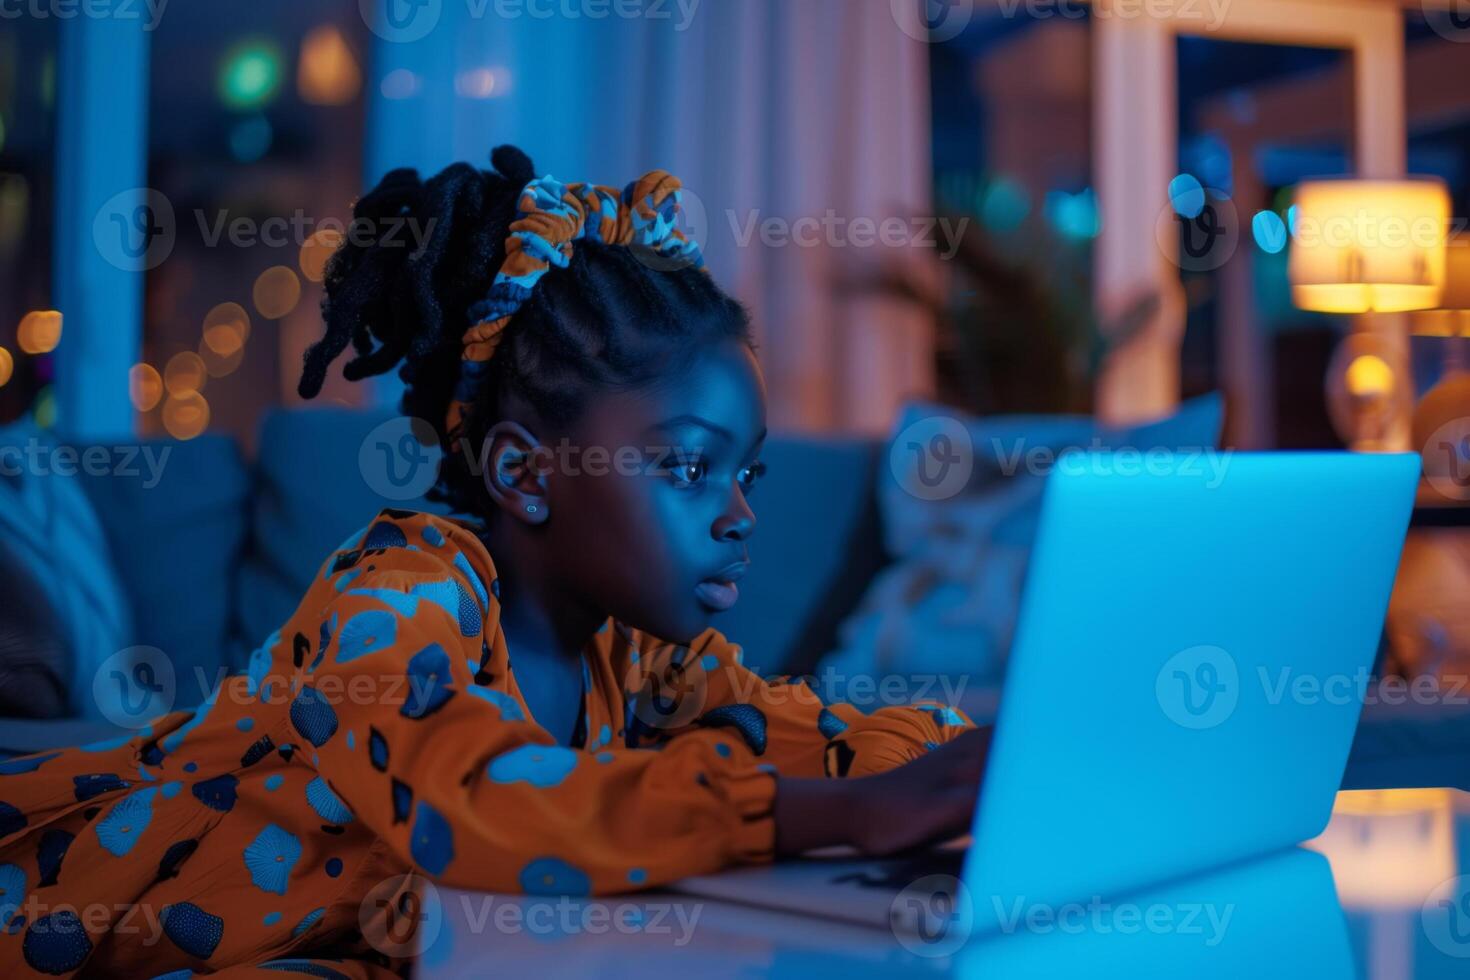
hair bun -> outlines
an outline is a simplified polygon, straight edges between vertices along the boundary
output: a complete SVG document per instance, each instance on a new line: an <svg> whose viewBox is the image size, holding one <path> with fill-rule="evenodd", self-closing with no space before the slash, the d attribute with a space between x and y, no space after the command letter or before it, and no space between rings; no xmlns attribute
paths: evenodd
<svg viewBox="0 0 1470 980"><path fill-rule="evenodd" d="M494 148L491 154L491 163L496 171L516 187L517 191L536 177L534 167L530 158L518 148L508 143Z"/></svg>
<svg viewBox="0 0 1470 980"><path fill-rule="evenodd" d="M423 212L427 191L416 169L398 168L387 173L373 190L359 199L353 213L358 217L377 218L419 214Z"/></svg>

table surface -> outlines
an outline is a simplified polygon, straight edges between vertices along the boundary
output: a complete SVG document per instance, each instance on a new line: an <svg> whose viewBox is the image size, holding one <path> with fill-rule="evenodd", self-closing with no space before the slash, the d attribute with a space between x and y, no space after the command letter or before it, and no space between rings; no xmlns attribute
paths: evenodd
<svg viewBox="0 0 1470 980"><path fill-rule="evenodd" d="M915 935L664 892L595 899L550 899L438 889L426 897L417 976L524 975L540 980L564 977L650 977L673 971L698 977L820 976L1106 977L1314 977L1400 980L1470 976L1470 795L1452 790L1383 790L1339 793L1327 832L1304 846L1129 896L1046 909L1013 910L1001 935L965 936L962 926ZM952 922L964 917L945 906Z"/></svg>

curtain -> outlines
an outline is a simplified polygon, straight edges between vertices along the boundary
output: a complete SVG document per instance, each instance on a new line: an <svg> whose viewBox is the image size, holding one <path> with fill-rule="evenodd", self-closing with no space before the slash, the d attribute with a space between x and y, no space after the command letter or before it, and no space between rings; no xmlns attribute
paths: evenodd
<svg viewBox="0 0 1470 980"><path fill-rule="evenodd" d="M929 276L936 265L922 216L932 214L927 47L898 28L888 3L845 0L651 0L630 6L645 16L618 17L619 4L444 0L436 27L415 41L381 37L375 47L366 177L373 181L393 166L415 166L427 173L457 159L485 165L492 145L511 141L527 151L541 173L620 186L647 169L664 168L680 176L689 192L689 228L700 240L714 275L749 307L769 390L771 425L784 430L882 432L904 399L933 394L933 326L917 309L862 288L883 270L899 265ZM871 244L867 229L886 218L903 219L906 244Z"/></svg>

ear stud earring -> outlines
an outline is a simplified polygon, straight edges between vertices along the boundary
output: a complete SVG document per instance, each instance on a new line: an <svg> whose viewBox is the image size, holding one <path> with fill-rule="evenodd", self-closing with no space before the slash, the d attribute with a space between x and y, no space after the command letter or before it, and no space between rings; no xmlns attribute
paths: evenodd
<svg viewBox="0 0 1470 980"><path fill-rule="evenodd" d="M527 512L533 514L538 512L538 507L534 504L529 504L525 507Z"/></svg>

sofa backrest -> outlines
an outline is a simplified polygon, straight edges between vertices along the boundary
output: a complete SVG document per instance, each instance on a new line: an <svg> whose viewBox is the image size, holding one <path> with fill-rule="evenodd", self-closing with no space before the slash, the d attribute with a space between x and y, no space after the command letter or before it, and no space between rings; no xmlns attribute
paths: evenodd
<svg viewBox="0 0 1470 980"><path fill-rule="evenodd" d="M201 701L234 658L233 611L236 599L236 576L247 545L250 475L236 443L226 436L207 435L188 441L146 440L114 448L113 459L128 460L126 473L77 474L100 520L119 579L133 611L133 645L153 646L163 651L174 666L178 708ZM90 684L91 678L79 678L74 683Z"/></svg>

